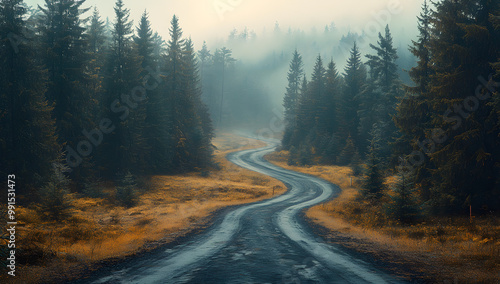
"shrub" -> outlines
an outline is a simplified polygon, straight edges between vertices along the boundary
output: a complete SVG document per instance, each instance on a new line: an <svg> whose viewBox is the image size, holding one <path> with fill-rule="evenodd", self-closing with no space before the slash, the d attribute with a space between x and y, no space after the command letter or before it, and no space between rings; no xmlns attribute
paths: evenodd
<svg viewBox="0 0 500 284"><path fill-rule="evenodd" d="M92 198L100 198L104 196L104 194L102 190L102 188L99 181L89 181L85 182L83 191L81 192L86 196Z"/></svg>
<svg viewBox="0 0 500 284"><path fill-rule="evenodd" d="M406 224L413 222L417 218L420 213L420 208L411 179L405 174L401 173L398 181L392 189L393 194L390 197L390 201L387 207L387 211L388 215L394 219Z"/></svg>
<svg viewBox="0 0 500 284"><path fill-rule="evenodd" d="M43 187L39 193L40 197L40 202L37 207L40 214L45 219L53 221L61 221L71 216L72 202L72 198L70 197L68 187L69 181L64 174L67 170L67 168L60 164L55 164L51 180Z"/></svg>
<svg viewBox="0 0 500 284"><path fill-rule="evenodd" d="M116 187L116 195L115 195L118 202L127 207L133 207L137 202L137 187L134 176L129 172L128 172L120 182L120 185Z"/></svg>

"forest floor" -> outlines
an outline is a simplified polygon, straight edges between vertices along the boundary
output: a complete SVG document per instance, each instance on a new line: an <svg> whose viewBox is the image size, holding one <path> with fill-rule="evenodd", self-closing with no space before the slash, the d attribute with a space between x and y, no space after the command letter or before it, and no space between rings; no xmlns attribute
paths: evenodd
<svg viewBox="0 0 500 284"><path fill-rule="evenodd" d="M327 166L315 166L301 167L287 165L288 151L270 153L266 157L269 161L281 167L319 177L338 185L342 191L338 197L327 203L310 208L305 214L313 228L318 227L317 232L330 242L339 244L352 250L372 256L374 260L380 260L393 268L393 272L410 280L417 279L421 281L433 283L500 283L500 217L496 216L476 216L471 222L467 216L450 218L433 218L410 225L403 225L390 221L381 212L381 207L362 205L356 198L360 184L360 179L354 176L351 184L352 171L349 167ZM385 182L389 185L394 182L394 178L388 178Z"/></svg>
<svg viewBox="0 0 500 284"><path fill-rule="evenodd" d="M15 278L6 279L4 273L0 278L0 282L31 283L61 282L78 278L83 273L87 274L102 263L112 260L118 260L180 240L187 235L209 226L217 212L227 207L267 199L285 192L286 188L284 184L270 177L241 168L227 161L224 157L230 152L265 146L263 142L227 134L218 134L213 144L217 147L214 157L220 169L206 172L167 176L151 176L137 184L141 186L138 204L130 209L115 205L113 201L114 187L110 184L105 185L106 198L85 198L73 195L73 216L62 222L42 222L36 210L29 208L17 208L19 224L18 229L18 265Z"/></svg>

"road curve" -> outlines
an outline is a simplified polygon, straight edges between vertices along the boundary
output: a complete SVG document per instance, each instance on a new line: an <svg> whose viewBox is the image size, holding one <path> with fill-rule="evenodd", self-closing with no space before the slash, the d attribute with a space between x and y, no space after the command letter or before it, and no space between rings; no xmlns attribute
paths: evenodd
<svg viewBox="0 0 500 284"><path fill-rule="evenodd" d="M265 161L263 157L276 147L278 141L268 140L266 147L232 153L227 156L228 160L242 167L279 179L287 185L288 192L278 197L252 204L240 206L223 216L211 228L182 245L151 255L141 257L124 267L119 266L100 273L98 277L93 277L88 283L282 283L399 283L397 279L376 269L371 265L346 253L339 247L334 246L313 235L298 215L304 209L326 201L338 194L339 188L321 179L280 168Z"/></svg>

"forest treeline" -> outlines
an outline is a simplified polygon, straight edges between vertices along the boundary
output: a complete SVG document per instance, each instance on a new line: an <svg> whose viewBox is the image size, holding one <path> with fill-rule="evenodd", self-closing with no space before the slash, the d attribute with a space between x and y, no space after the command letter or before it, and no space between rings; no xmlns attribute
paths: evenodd
<svg viewBox="0 0 500 284"><path fill-rule="evenodd" d="M198 63L191 39L184 39L178 18L174 16L170 23L170 38L166 43L157 33L153 32L146 11L136 27L129 18L129 11L121 0L117 0L114 8L115 17L112 23L102 20L96 8L92 11L85 7L85 0L48 0L35 11L29 11L23 0L0 0L0 171L2 175L17 174L18 195L24 195L26 203L40 199L51 200L53 206L70 189L79 192L94 192L98 181L117 181L126 196L128 187L136 182L134 177L153 174L169 174L204 169L212 164L212 140L214 131L207 106L202 102Z"/></svg>
<svg viewBox="0 0 500 284"><path fill-rule="evenodd" d="M310 80L304 74L302 57L297 50L293 55L288 74L288 84L284 100L286 127L281 147L290 151L289 163L304 165L322 163L353 167L354 174L363 176L361 198L376 203L392 200L400 219L408 221L420 214L450 214L462 212L472 206L476 212L487 213L500 210L500 95L498 91L500 84L500 25L499 2L487 0L470 1L460 0L443 0L429 5L426 1L418 18L419 35L408 48L419 62L408 72L414 84L405 85L400 80L396 63L398 56L389 27L379 33L378 39L370 45L372 52L363 56L354 42L344 71L338 71L335 63L318 56ZM384 177L399 174L399 182L389 199L381 197L386 193Z"/></svg>

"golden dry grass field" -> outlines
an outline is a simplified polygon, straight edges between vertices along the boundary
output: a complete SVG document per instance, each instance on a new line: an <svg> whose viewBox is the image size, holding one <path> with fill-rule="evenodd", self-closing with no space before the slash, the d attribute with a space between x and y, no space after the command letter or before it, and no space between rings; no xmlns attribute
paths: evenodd
<svg viewBox="0 0 500 284"><path fill-rule="evenodd" d="M341 244L356 250L369 253L379 258L383 258L397 266L402 265L410 266L415 273L406 277L411 278L418 275L437 283L500 283L500 221L498 216L476 216L471 223L468 216L460 217L435 218L416 223L409 226L404 226L387 219L380 211L380 207L373 207L360 203L356 198L360 184L359 178L353 176L353 186L350 180L352 173L351 169L347 167L317 165L307 167L291 166L287 165L288 152L282 151L266 155L267 159L280 167L317 176L338 185L342 190L339 197L327 203L310 208L305 215L313 222L327 229L332 240L342 240ZM389 185L394 182L394 177L389 177L386 181Z"/></svg>
<svg viewBox="0 0 500 284"><path fill-rule="evenodd" d="M215 159L220 169L202 173L194 173L182 175L148 177L140 183L144 188L139 188L140 196L137 206L126 208L117 206L107 198L82 198L74 195L73 204L73 216L64 222L42 222L35 209L19 208L18 213L21 226L18 230L18 241L24 264L18 267L16 281L20 283L41 283L53 278L68 279L77 277L78 271L90 266L96 262L112 258L120 258L167 243L210 224L211 218L217 210L228 206L260 201L285 192L286 188L281 182L261 174L246 170L227 161L224 156L233 151L264 146L262 142L229 134L220 133L214 141L216 148ZM104 190L112 200L114 189L109 183Z"/></svg>

